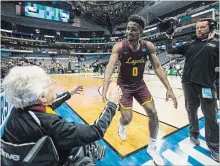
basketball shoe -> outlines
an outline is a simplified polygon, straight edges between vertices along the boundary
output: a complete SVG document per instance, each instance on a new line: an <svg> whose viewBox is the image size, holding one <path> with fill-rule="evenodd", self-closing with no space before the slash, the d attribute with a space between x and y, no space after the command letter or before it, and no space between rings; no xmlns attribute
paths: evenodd
<svg viewBox="0 0 220 166"><path fill-rule="evenodd" d="M158 148L157 150L156 146L153 146L149 144L147 150L147 152L151 157L155 165L160 166L164 165L164 162L160 154Z"/></svg>

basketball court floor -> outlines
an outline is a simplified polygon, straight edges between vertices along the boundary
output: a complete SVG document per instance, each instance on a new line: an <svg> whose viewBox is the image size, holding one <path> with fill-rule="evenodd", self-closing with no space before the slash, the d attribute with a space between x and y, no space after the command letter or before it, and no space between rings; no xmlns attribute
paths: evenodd
<svg viewBox="0 0 220 166"><path fill-rule="evenodd" d="M201 131L199 139L200 139L201 145L196 147L190 143L188 135L188 121L186 111L184 105L184 99L181 85L180 78L175 76L168 76L169 81L177 98L178 104L178 109L174 109L172 101L165 102L166 89L155 75L145 75L144 79L154 99L160 122L159 131L159 140L158 144L161 148L160 152L164 159L166 165L220 165L220 164L211 159L205 140L204 133L204 120L201 111L199 111L198 115L200 119L199 123ZM96 165L153 165L151 160L146 151L146 148L149 142L148 119L145 112L141 106L134 99L133 106L133 118L131 123L126 127L127 135L126 141L121 140L118 135L118 121L120 117L120 113L118 110L113 120L105 135L104 139L98 142L107 147L106 158L102 161L98 161ZM77 85L83 85L84 89L83 93L80 95L75 95L55 111L68 121L72 121L80 123L92 124L97 119L104 108L105 104L103 102L100 94L102 90L103 80L103 75L88 73L82 73L80 74L73 74L51 75L56 81L56 92L59 94ZM116 85L116 81L117 75L113 75L112 84ZM220 114L216 117L219 118Z"/></svg>

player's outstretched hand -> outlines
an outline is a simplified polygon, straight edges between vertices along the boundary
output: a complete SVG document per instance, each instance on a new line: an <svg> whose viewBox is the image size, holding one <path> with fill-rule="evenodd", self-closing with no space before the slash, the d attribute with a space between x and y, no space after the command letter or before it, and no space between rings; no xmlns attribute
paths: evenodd
<svg viewBox="0 0 220 166"><path fill-rule="evenodd" d="M109 87L107 94L107 96L108 100L116 104L118 104L120 99L122 95L122 93L121 88L117 85L118 86L113 86L112 83Z"/></svg>
<svg viewBox="0 0 220 166"><path fill-rule="evenodd" d="M166 100L167 102L170 97L173 101L174 108L176 108L177 110L178 104L177 100L172 90L171 88L171 90L167 90L166 95Z"/></svg>
<svg viewBox="0 0 220 166"><path fill-rule="evenodd" d="M77 85L79 86L74 86L73 88L69 90L69 93L72 95L77 94L81 94L81 93L83 90L83 86L81 85Z"/></svg>

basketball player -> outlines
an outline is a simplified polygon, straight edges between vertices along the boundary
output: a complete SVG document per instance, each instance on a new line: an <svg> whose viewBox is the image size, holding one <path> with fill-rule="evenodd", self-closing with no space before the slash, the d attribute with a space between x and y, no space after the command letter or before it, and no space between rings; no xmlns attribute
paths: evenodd
<svg viewBox="0 0 220 166"><path fill-rule="evenodd" d="M120 107L121 117L119 121L119 125L118 130L119 136L122 140L126 140L126 130L125 126L131 122L132 118L132 109L133 97L142 105L146 112L149 118L150 142L147 151L157 165L163 165L163 159L158 154L156 150L156 140L158 132L159 123L156 109L155 108L154 101L143 79L143 75L146 61L147 61L147 55L149 55L150 60L155 71L155 72L165 86L167 90L166 99L171 98L174 103L174 107L177 108L177 101L175 96L169 83L165 73L158 61L153 44L150 42L139 39L144 29L145 25L145 20L141 17L137 15L134 15L129 18L126 31L127 39L119 42L115 44L112 50L112 54L110 58L109 62L106 68L104 81L103 94L102 98L104 103L106 100L106 94L108 87L108 83L113 72L114 66L118 58L119 60L119 73L117 83L120 87L122 91L122 97L120 101Z"/></svg>

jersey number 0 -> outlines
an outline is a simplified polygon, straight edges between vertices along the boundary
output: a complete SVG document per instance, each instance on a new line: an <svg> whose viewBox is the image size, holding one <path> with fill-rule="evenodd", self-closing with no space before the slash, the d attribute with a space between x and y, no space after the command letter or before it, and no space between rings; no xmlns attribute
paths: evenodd
<svg viewBox="0 0 220 166"><path fill-rule="evenodd" d="M138 68L137 67L133 67L132 74L132 76L137 76L138 74Z"/></svg>

